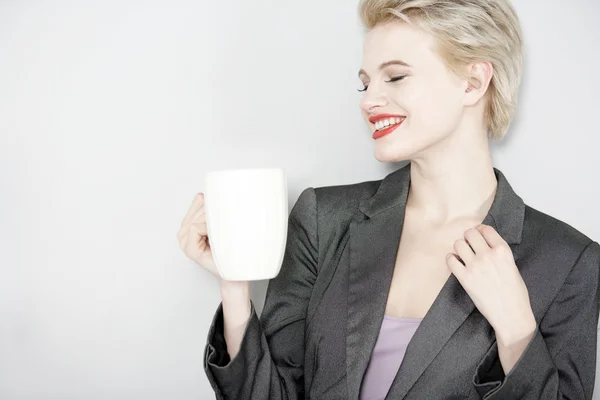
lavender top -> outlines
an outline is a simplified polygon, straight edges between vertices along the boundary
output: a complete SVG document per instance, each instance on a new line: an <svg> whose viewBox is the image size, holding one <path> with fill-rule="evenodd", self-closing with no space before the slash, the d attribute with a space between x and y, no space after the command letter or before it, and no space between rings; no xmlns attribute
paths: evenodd
<svg viewBox="0 0 600 400"><path fill-rule="evenodd" d="M383 400L387 394L405 354L407 346L422 320L421 318L401 318L384 315L382 325L362 383L360 395L360 400Z"/></svg>

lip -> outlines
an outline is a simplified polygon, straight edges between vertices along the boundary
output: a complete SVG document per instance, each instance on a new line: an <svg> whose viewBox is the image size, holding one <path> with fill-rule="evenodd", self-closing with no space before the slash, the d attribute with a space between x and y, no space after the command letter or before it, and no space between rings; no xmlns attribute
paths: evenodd
<svg viewBox="0 0 600 400"><path fill-rule="evenodd" d="M372 138L375 139L382 137L391 133L397 128L405 121L403 120L399 123L388 127L388 128L381 130L375 130L373 133Z"/></svg>
<svg viewBox="0 0 600 400"><path fill-rule="evenodd" d="M402 118L406 118L407 117L403 115L391 114L377 114L377 115L370 116L368 120L372 123L374 124L379 121L384 119L393 118L398 118L398 117Z"/></svg>

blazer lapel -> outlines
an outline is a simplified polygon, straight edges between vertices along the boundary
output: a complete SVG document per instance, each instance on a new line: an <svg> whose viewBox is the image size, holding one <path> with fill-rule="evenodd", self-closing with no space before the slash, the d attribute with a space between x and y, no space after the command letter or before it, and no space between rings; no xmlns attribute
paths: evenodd
<svg viewBox="0 0 600 400"><path fill-rule="evenodd" d="M476 307L453 274L451 274L431 306L408 345L404 358L385 399L403 399L410 389L450 338ZM483 223L494 226L493 221L488 215Z"/></svg>
<svg viewBox="0 0 600 400"><path fill-rule="evenodd" d="M361 202L360 209L365 215L365 219L353 221L350 225L350 262L348 290L348 319L346 343L347 377L349 398L358 398L362 381L383 320L404 220L406 202L410 185L410 163L385 177L374 196ZM410 342L403 361L394 379L386 399L400 399L404 397L454 333L475 308L474 304L454 275L450 275ZM520 242L525 207L520 197L515 194L501 172L494 168L498 184L495 197L491 207L483 222L494 227L510 245Z"/></svg>
<svg viewBox="0 0 600 400"><path fill-rule="evenodd" d="M409 166L406 166L384 178L376 194L371 198L361 202L360 208L363 213L371 218L351 222L349 230L350 262L348 292L348 322L346 335L346 347L348 398L355 399L359 397L360 386L379 332L385 310L404 218L404 212L409 186ZM371 212L376 209L386 210L376 215Z"/></svg>

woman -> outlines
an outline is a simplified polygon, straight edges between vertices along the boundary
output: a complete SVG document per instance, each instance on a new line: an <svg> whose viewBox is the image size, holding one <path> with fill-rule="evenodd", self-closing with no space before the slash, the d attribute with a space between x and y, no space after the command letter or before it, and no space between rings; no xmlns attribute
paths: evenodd
<svg viewBox="0 0 600 400"><path fill-rule="evenodd" d="M225 399L591 399L594 384L599 292L600 245L570 226L524 204L500 171L492 166L488 140L503 138L513 116L521 73L522 49L519 21L508 0L361 0L359 13L366 29L360 78L363 84L362 113L374 136L376 159L387 162L407 160L411 163L380 180L347 185L305 189L290 212L286 253L279 275L269 282L263 311L259 321L249 295L248 282L221 282L222 299L210 327L204 361L205 371L218 398ZM179 238L186 255L219 276L210 253L203 208L203 194L198 194L182 224Z"/></svg>

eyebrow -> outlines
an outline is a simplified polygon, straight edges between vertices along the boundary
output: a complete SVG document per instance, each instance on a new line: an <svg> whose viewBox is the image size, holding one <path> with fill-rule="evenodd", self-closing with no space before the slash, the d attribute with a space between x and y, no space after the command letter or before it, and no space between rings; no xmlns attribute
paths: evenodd
<svg viewBox="0 0 600 400"><path fill-rule="evenodd" d="M399 60L391 60L381 64L378 69L381 70L391 65L399 65L403 66L408 67L410 68L411 66L403 61ZM360 69L358 73L359 78L361 74L368 75L364 69Z"/></svg>

